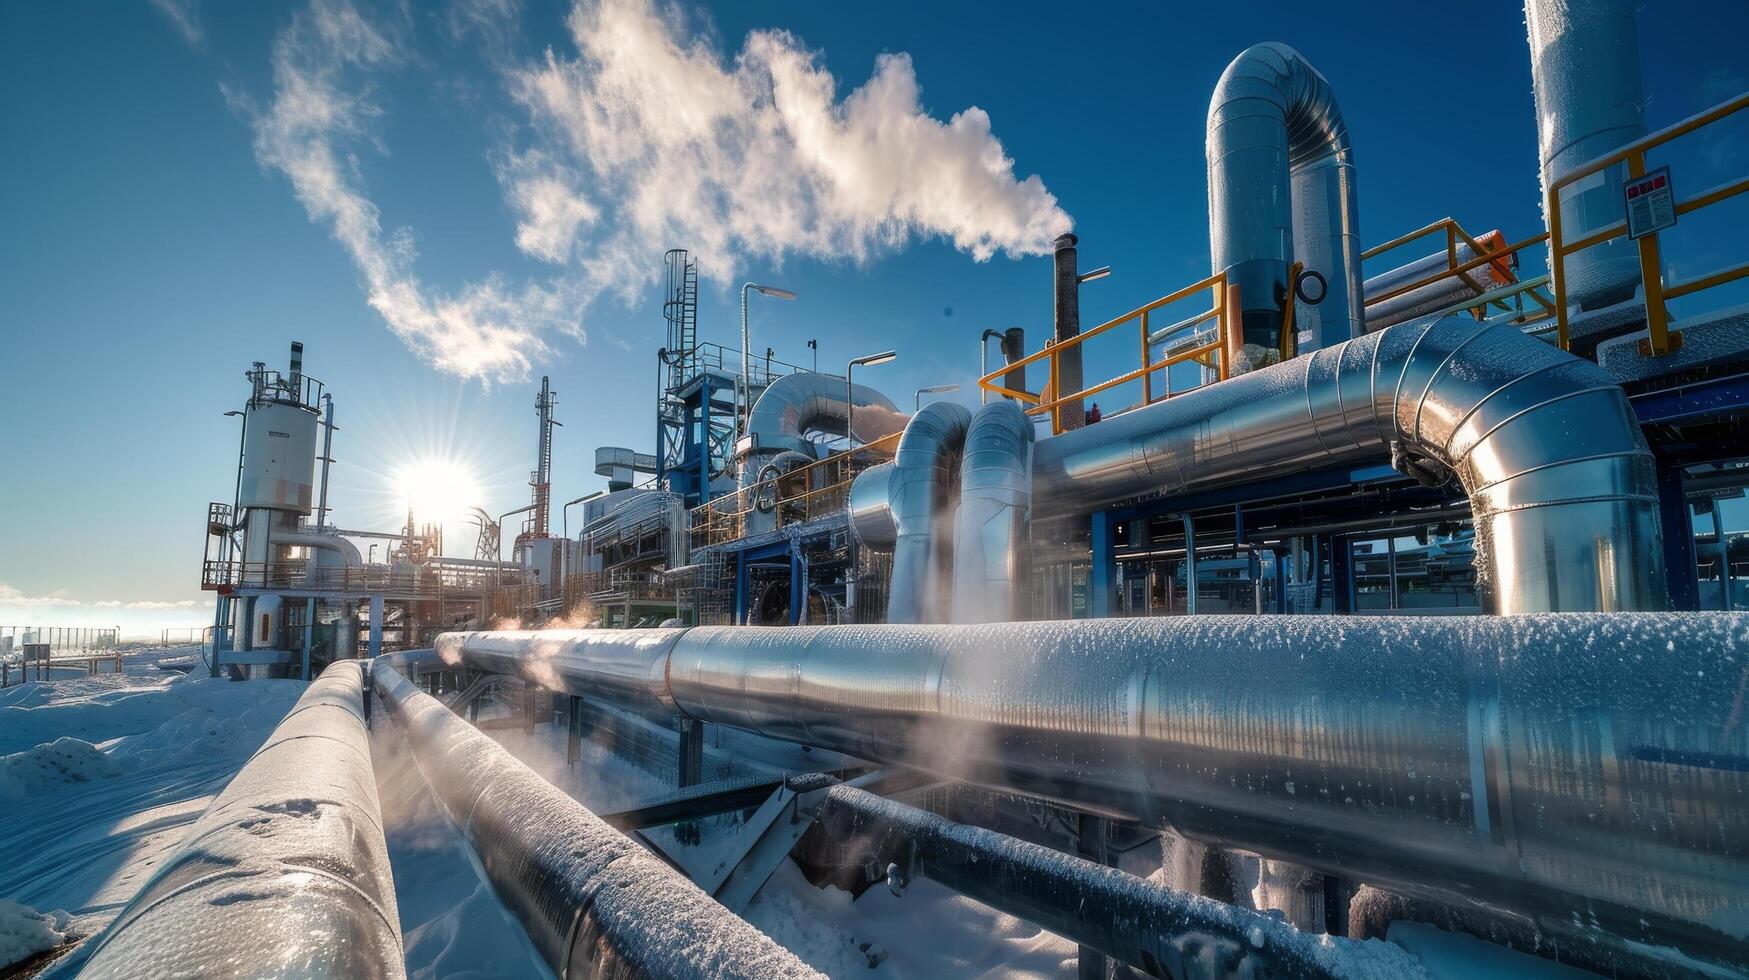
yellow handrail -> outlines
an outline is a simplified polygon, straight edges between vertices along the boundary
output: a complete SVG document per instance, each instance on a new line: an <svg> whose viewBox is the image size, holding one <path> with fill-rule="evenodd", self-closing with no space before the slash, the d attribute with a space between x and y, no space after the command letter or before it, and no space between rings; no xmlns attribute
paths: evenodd
<svg viewBox="0 0 1749 980"><path fill-rule="evenodd" d="M1625 160L1630 181L1646 174L1646 152L1749 107L1749 91L1707 110L1645 137L1571 171L1552 183L1547 191L1546 210L1550 231L1551 275L1554 281L1558 344L1565 350L1570 347L1564 268L1565 256L1627 234L1625 218L1572 242L1565 241L1561 224L1560 193L1564 188ZM1645 293L1648 339L1642 343L1642 355L1659 357L1681 347L1681 332L1669 330L1669 316L1665 301L1749 276L1749 263L1741 263L1687 282L1666 285L1662 278L1662 261L1657 232L1638 238L1639 264ZM1749 176L1721 184L1687 200L1675 203L1674 212L1680 216L1749 191Z"/></svg>
<svg viewBox="0 0 1749 980"><path fill-rule="evenodd" d="M789 513L800 510L799 522L805 522L843 509L843 498L857 474L872 465L892 458L902 433L894 433L859 446L854 450L843 451L695 507L690 511L690 524L694 548L734 541L745 536L745 519L766 492L772 491L775 526L781 528L797 522L790 519ZM824 486L813 487L816 473L826 473Z"/></svg>
<svg viewBox="0 0 1749 980"><path fill-rule="evenodd" d="M1499 273L1509 282L1517 281L1505 261L1522 249L1542 243L1549 237L1545 232L1512 244L1496 247L1470 234L1451 217L1446 217L1392 240L1364 251L1361 257L1366 260L1436 233L1444 232L1446 240L1447 267L1421 279L1365 299L1364 304L1369 307L1410 293L1448 278L1457 277L1479 293L1488 291L1486 287L1471 276L1469 272L1484 265L1495 264ZM1529 293L1544 309L1542 316L1553 314L1553 301L1534 289ZM1458 262L1457 249L1460 241L1472 250L1472 258L1463 262Z"/></svg>
<svg viewBox="0 0 1749 980"><path fill-rule="evenodd" d="M1053 434L1064 432L1061 407L1140 378L1144 387L1144 405L1154 402L1153 377L1157 371L1191 360L1216 368L1219 379L1227 379L1231 361L1229 338L1234 336L1233 318L1237 307L1237 288L1229 286L1222 271L1062 341L1047 341L1042 350L1013 362L979 379L979 388L1032 405L1026 411L1032 415L1051 414ZM1134 320L1138 324L1141 367L1073 393L1058 393L1061 353ZM1176 353L1159 361L1152 360L1149 339L1152 312L1205 290L1215 291L1214 306L1186 321L1194 324L1213 317L1217 320L1217 337L1212 341ZM998 381L1017 368L1022 368L1042 360L1048 361L1048 377L1038 394L1005 388Z"/></svg>

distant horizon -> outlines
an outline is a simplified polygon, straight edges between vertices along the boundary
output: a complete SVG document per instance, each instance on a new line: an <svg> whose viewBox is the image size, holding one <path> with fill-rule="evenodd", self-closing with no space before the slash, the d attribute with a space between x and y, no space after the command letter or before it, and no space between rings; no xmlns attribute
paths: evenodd
<svg viewBox="0 0 1749 980"><path fill-rule="evenodd" d="M1507 0L1465 10L1372 2L1337 18L1305 4L1267 2L1243 18L1228 11L1011 5L1001 17L950 5L865 9L775 3L654 5L653 0L451 0L428 7L332 0L263 5L137 0L92 17L80 5L14 4L0 8L0 101L19 138L1 162L0 313L9 372L0 392L8 507L0 508L0 623L120 627L131 638L210 626L213 606L198 567L207 501L232 499L244 371L257 359L281 369L290 341L305 343L307 373L326 382L337 406L331 521L347 529L396 530L410 505L445 521L447 552L472 555L471 506L499 514L526 503L535 445L534 392L546 374L559 394L553 506L600 488L592 451L606 444L653 452L662 251L685 246L701 264L700 339L737 347L742 281L794 290L795 302L752 297L753 351L775 348L777 358L835 372L870 349L897 348L898 361L856 375L908 407L921 387L958 384L945 398L976 404L976 340L985 328L1025 327L1033 350L1050 331L1050 239L1073 227L1085 265L1115 270L1083 292L1083 320L1091 325L1202 278L1210 271L1203 134L1210 91L1228 61L1250 44L1277 39L1297 48L1331 80L1356 149L1363 244L1375 244L1450 214L1476 233L1499 227L1513 241L1541 232L1536 128L1522 10ZM1749 8L1681 0L1639 18L1648 126L1665 126L1749 87L1736 39L1749 33ZM1740 126L1671 161L1676 181L1698 189L1740 172L1749 143ZM1685 274L1717 268L1729 231L1695 220L1672 232L1665 257ZM1090 354L1089 375L1117 373L1118 355ZM1749 525L1749 503L1728 503L1731 528ZM1541 273L1538 251L1523 257L1522 276Z"/></svg>

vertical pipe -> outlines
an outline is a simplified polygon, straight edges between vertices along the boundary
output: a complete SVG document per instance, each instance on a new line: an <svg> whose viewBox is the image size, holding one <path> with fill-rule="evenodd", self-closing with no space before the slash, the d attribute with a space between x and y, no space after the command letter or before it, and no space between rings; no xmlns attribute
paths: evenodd
<svg viewBox="0 0 1749 980"><path fill-rule="evenodd" d="M382 630L384 611L384 596L380 593L370 595L370 630L367 650L369 658L373 660L381 654Z"/></svg>
<svg viewBox="0 0 1749 980"><path fill-rule="evenodd" d="M325 393L323 397L324 404L322 416L324 428L324 443L322 457L321 479L316 524L319 532L326 524L330 464L332 463L332 435L334 430L333 417L334 412L332 397Z"/></svg>
<svg viewBox="0 0 1749 980"><path fill-rule="evenodd" d="M1006 363L1012 365L1025 358L1025 332L1023 327L1012 327L1003 332L999 345ZM1026 365L1012 366L1004 377L1004 387L1013 391L1026 391Z"/></svg>
<svg viewBox="0 0 1749 980"><path fill-rule="evenodd" d="M1115 562L1111 514L1105 510L1091 514L1091 557L1088 588L1088 617L1093 618L1102 618L1110 615L1112 594L1111 581Z"/></svg>
<svg viewBox="0 0 1749 980"><path fill-rule="evenodd" d="M1194 517L1188 513L1181 516L1185 543L1185 553L1184 566L1186 573L1187 596L1186 601L1186 614L1195 616L1198 611L1198 572L1195 540Z"/></svg>
<svg viewBox="0 0 1749 980"><path fill-rule="evenodd" d="M310 679L311 657L316 601L313 596L306 599L302 651L301 679L307 683Z"/></svg>
<svg viewBox="0 0 1749 980"><path fill-rule="evenodd" d="M1724 526L1720 498L1716 495L1711 498L1711 511L1718 561L1718 574L1721 594L1720 609L1726 613L1733 610L1733 598L1731 594L1731 578L1727 538Z"/></svg>
<svg viewBox="0 0 1749 980"><path fill-rule="evenodd" d="M303 343L294 340L290 346L290 356L288 377L292 398L302 404L303 358Z"/></svg>
<svg viewBox="0 0 1749 980"><path fill-rule="evenodd" d="M1054 342L1060 344L1080 334L1077 237L1070 232L1055 239L1054 258ZM1054 359L1056 369L1053 373L1053 399L1065 393L1078 393L1084 388L1081 345L1066 348ZM1082 428L1085 421L1082 401L1078 399L1059 406L1063 430Z"/></svg>
<svg viewBox="0 0 1749 980"><path fill-rule="evenodd" d="M1390 594L1388 608L1394 610L1399 608L1398 588L1399 590L1397 556L1394 534L1387 534L1387 542L1389 581Z"/></svg>

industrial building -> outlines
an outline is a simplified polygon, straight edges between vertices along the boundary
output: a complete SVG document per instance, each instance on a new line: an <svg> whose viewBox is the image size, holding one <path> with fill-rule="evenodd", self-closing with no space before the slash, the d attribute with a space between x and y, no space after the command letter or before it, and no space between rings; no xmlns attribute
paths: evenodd
<svg viewBox="0 0 1749 980"><path fill-rule="evenodd" d="M808 969L734 916L783 859L853 892L927 877L1074 940L1085 976L1345 975L1314 938L1384 936L1394 921L1429 922L1522 953L1609 975L1738 976L1749 970L1749 725L1742 720L1749 544L1724 527L1719 504L1749 486L1749 307L1704 301L1749 278L1749 261L1678 280L1659 253L1662 227L1749 191L1749 174L1675 194L1659 151L1749 110L1749 92L1655 133L1643 124L1632 5L1527 3L1547 228L1517 240L1444 218L1407 232L1358 228L1356 197L1365 182L1330 82L1285 43L1241 51L1213 90L1206 129L1212 274L1103 324L1081 324L1079 240L1057 240L1050 331L983 330L980 404L896 402L861 370L894 355L876 351L838 373L800 368L699 319L697 261L680 248L666 256L653 449L554 446L556 394L542 378L529 507L480 522L479 558L445 558L439 529L350 530L327 521L334 399L292 353L286 372L252 366L234 500L210 505L203 583L216 594L214 671L319 677L324 723L355 740L363 718L390 718L537 950L559 976L772 976ZM515 763L467 722L522 717L571 744L595 737L673 781L675 795L627 813L593 814ZM384 971L401 938L350 892L283 910L308 926L284 937L321 972ZM99 976L175 898L151 883L89 957ZM604 487L552 508L553 453L592 451ZM368 785L368 750L251 788L296 797L317 771ZM651 829L737 813L736 832L711 847ZM1083 355L1096 343L1135 351L1133 369L1094 378ZM392 889L392 869L375 852L353 861L365 895ZM511 560L497 560L498 525L525 512ZM390 541L383 562L363 562L350 536ZM645 908L685 925L654 940ZM1520 259L1543 253L1550 272L1521 278Z"/></svg>

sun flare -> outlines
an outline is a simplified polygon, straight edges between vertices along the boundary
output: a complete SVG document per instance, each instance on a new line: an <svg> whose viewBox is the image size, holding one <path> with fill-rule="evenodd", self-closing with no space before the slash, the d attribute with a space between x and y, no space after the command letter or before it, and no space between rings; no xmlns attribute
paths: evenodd
<svg viewBox="0 0 1749 980"><path fill-rule="evenodd" d="M449 457L429 456L410 461L394 469L391 480L394 490L405 506L411 508L416 521L423 523L453 523L464 519L471 507L479 503L483 497L478 478L467 464Z"/></svg>

